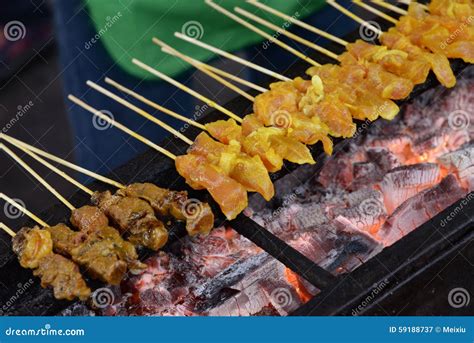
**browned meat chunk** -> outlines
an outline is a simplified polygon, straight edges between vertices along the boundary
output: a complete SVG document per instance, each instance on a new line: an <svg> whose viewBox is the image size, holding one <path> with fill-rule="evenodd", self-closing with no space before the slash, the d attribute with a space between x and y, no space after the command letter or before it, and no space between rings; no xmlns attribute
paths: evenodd
<svg viewBox="0 0 474 343"><path fill-rule="evenodd" d="M75 299L76 297L82 300L86 300L90 296L91 291L84 281L77 265L72 261L58 254L51 254L41 259L38 268L33 271L34 275L41 278L41 286L45 288L48 286L52 286L55 298L71 300Z"/></svg>
<svg viewBox="0 0 474 343"><path fill-rule="evenodd" d="M17 255L22 267L29 268L34 270L34 275L40 277L41 281L41 286L45 288L49 286L53 288L54 296L58 299L72 300L76 298L83 300L87 299L91 292L81 275L78 266L72 261L60 255L53 253L53 242L50 232L36 227L34 228L23 228L13 239L13 250Z"/></svg>
<svg viewBox="0 0 474 343"><path fill-rule="evenodd" d="M92 202L100 208L112 221L122 234L127 234L129 241L136 245L146 247L153 250L158 250L166 244L168 237L168 233L162 222L157 219L151 206L145 201L140 198L116 195L113 195L108 191L100 193L96 192L92 198Z"/></svg>
<svg viewBox="0 0 474 343"><path fill-rule="evenodd" d="M114 285L119 284L123 278L127 270L127 262L121 259L121 250L117 248L114 240L110 239L103 239L100 235L95 233L88 235L81 232L77 232L73 231L66 226L62 224L45 229L51 234L55 250L63 255L70 256L72 260L85 268L89 274L93 277ZM112 233L115 229L110 228L103 231Z"/></svg>
<svg viewBox="0 0 474 343"><path fill-rule="evenodd" d="M91 232L98 228L106 227L109 226L109 221L107 217L98 207L92 206L83 206L83 207L73 210L71 214L70 221L73 226L77 227L80 231L85 232Z"/></svg>
<svg viewBox="0 0 474 343"><path fill-rule="evenodd" d="M134 183L117 192L117 194L140 198L148 201L157 214L166 217L170 216L178 220L186 221L186 229L190 235L201 234L208 234L213 227L214 223L214 216L210 207L207 203L192 200L188 199L187 192L180 192L164 189L150 183Z"/></svg>

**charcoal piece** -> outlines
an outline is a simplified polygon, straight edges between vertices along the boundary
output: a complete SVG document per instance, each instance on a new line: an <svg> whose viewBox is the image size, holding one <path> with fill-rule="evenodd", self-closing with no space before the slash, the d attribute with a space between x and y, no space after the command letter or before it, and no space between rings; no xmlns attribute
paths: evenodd
<svg viewBox="0 0 474 343"><path fill-rule="evenodd" d="M353 190L356 190L371 184L381 181L384 174L382 173L380 169L375 163L371 162L361 162L353 164L353 181L350 188Z"/></svg>
<svg viewBox="0 0 474 343"><path fill-rule="evenodd" d="M214 277L209 279L205 282L196 287L194 293L197 297L202 298L211 299L216 298L221 291L226 288L230 288L244 278L246 274L273 260L271 256L264 252L257 255L252 256L247 259L240 260L218 274Z"/></svg>
<svg viewBox="0 0 474 343"><path fill-rule="evenodd" d="M379 253L383 249L383 245L375 239L373 234L360 229L348 221L344 219L340 218L336 218L335 222L335 226L339 235L348 239L350 243L346 245L346 250L349 254L353 255L362 262L366 262L372 257Z"/></svg>
<svg viewBox="0 0 474 343"><path fill-rule="evenodd" d="M332 233L328 232L327 234L321 235L318 231L324 230L326 229L317 230L302 232L298 232L295 238L287 242L289 245L317 264L321 263L327 258L327 254L333 247L333 242L336 238L334 234L332 240L326 238ZM326 239L322 240L324 236Z"/></svg>
<svg viewBox="0 0 474 343"><path fill-rule="evenodd" d="M270 301L273 306L278 312L280 316L286 316L290 313L295 310L303 304L297 293L294 288L287 284L287 283L283 281L279 281L264 279L260 281L260 285Z"/></svg>
<svg viewBox="0 0 474 343"><path fill-rule="evenodd" d="M357 228L359 230L366 232L376 232L384 222L387 216L387 212L383 200L383 196L381 192L377 190L368 188L364 188L354 192L350 193L344 198L346 202L345 207L335 207L331 212L331 218L334 218L339 221L346 221Z"/></svg>
<svg viewBox="0 0 474 343"><path fill-rule="evenodd" d="M391 170L401 165L400 161L395 154L394 154L389 150L385 148L372 148L367 150L367 159L378 166L382 174L385 174Z"/></svg>
<svg viewBox="0 0 474 343"><path fill-rule="evenodd" d="M372 139L369 145L371 147L379 148L383 148L388 150L398 157L402 163L404 162L407 151L411 151L411 147L412 143L411 137L405 134L396 134L396 135L381 137L377 137Z"/></svg>
<svg viewBox="0 0 474 343"><path fill-rule="evenodd" d="M294 219L295 224L299 230L307 230L316 228L328 223L329 219L326 213L326 209L324 205L317 203L311 203L309 204L305 204L299 207L299 209L294 215L295 221Z"/></svg>
<svg viewBox="0 0 474 343"><path fill-rule="evenodd" d="M379 185L384 197L384 202L388 215L392 214L395 209L405 201L416 194L438 183L440 176L440 169L438 165L433 163L419 163L421 164L403 166L394 169L385 175L383 180Z"/></svg>
<svg viewBox="0 0 474 343"><path fill-rule="evenodd" d="M461 188L455 176L451 174L446 177L437 185L420 193L404 202L387 220L384 225L377 234L378 239L382 241L385 246L391 245L405 235L409 233L464 196L467 192Z"/></svg>
<svg viewBox="0 0 474 343"><path fill-rule="evenodd" d="M438 162L442 165L449 171L456 174L460 181L463 187L470 191L474 191L474 142L456 151L448 153L438 158Z"/></svg>
<svg viewBox="0 0 474 343"><path fill-rule="evenodd" d="M418 136L414 139L412 149L417 155L421 155L430 153L431 151L440 149L444 143L444 135L440 134L439 130L434 130Z"/></svg>
<svg viewBox="0 0 474 343"><path fill-rule="evenodd" d="M301 301L292 286L286 282L285 271L286 267L275 259L270 259L255 269L245 274L244 278L234 285L232 289L240 291L208 311L208 315L215 316L223 315L228 316L246 316L258 314L264 309L270 306L275 308L280 315L287 315L288 311L292 311L301 305Z"/></svg>

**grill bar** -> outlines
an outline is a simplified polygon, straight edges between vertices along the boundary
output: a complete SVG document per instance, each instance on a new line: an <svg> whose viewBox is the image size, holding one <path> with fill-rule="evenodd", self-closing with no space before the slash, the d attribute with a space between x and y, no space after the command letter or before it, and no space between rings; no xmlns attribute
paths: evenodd
<svg viewBox="0 0 474 343"><path fill-rule="evenodd" d="M241 213L236 219L231 222L231 226L238 232L263 249L293 271L303 277L319 289L332 287L337 280L335 276L320 267L305 256L275 236L267 230L256 223L251 219Z"/></svg>

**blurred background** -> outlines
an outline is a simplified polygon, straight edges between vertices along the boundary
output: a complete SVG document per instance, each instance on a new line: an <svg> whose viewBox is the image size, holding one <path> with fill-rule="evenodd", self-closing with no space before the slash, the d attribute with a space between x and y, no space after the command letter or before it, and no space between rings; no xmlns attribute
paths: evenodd
<svg viewBox="0 0 474 343"><path fill-rule="evenodd" d="M205 111L201 103L169 85L129 69L130 57L137 57L159 66L185 84L222 104L236 95L199 72L190 69L181 62L177 64L149 42L155 34L173 45L178 43L171 32L184 30L191 23L198 27L197 38L235 53L267 68L283 73L295 63L303 63L274 44L265 44L262 38L222 16L209 17L213 11L201 3L188 1L136 0L111 1L107 0L27 0L3 1L0 16L0 120L2 132L92 170L113 176L113 169L146 149L143 145L126 136L114 128L97 129L91 115L76 107L65 99L70 92L101 110L107 110L115 118L158 143L167 133L87 88L85 82L89 79L103 85L103 77L109 76L142 94L182 114L192 117ZM58 201L7 155L3 153L0 159L1 191L23 204L35 213L39 213ZM322 29L340 36L357 30L359 26L320 1L302 0L273 1L274 6ZM193 46L182 46L185 52L197 58L210 60L213 65L265 86L269 83L265 76L256 74L229 60L200 54ZM12 149L67 198L76 191L74 187L33 161L18 149ZM283 28L289 28L288 23L247 5L244 0L217 1L229 9L238 4ZM2 221L17 228L25 218L7 211L2 203ZM292 27L288 29L323 46L329 42L313 34ZM279 36L281 40L305 53L309 49ZM182 124L172 120L168 122L179 129ZM82 182L91 181L79 175L74 175ZM157 115L156 111L146 108L152 114ZM353 11L361 14L354 6Z"/></svg>

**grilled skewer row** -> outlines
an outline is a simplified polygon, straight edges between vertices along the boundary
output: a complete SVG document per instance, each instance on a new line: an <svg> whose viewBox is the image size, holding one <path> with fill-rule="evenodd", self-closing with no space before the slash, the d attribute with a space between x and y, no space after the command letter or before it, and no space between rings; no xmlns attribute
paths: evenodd
<svg viewBox="0 0 474 343"><path fill-rule="evenodd" d="M38 227L21 229L13 239L13 250L17 255L22 267L34 270L34 275L41 278L43 287L52 286L56 298L70 300L77 298L84 300L90 295L90 291L80 273L78 266L82 267L91 277L112 285L119 284L127 272L139 273L147 266L139 261L135 246L145 246L149 248L158 249L165 244L168 236L163 224L155 218L153 209L163 217L172 217L186 222L187 231L193 235L200 233L207 234L213 227L214 217L207 203L199 203L199 209L186 207L188 201L186 192L176 192L160 188L148 183L130 185L113 195L109 192L97 193L93 197L102 207L84 206L71 212L70 223L79 230L72 230L64 224L60 224L42 229ZM109 225L109 217L120 228L120 232ZM127 242L120 235L127 230L131 231Z"/></svg>
<svg viewBox="0 0 474 343"><path fill-rule="evenodd" d="M273 196L273 188L268 173L280 170L285 159L297 163L315 163L305 145L311 145L321 141L327 154L332 154L332 142L330 137L352 137L357 129L353 119L373 121L379 117L390 120L398 114L399 108L394 101L408 97L415 85L424 83L430 71L434 72L440 83L447 87L454 87L456 80L448 58L460 58L469 63L474 62L474 23L469 19L474 11L472 2L448 1L435 0L431 3L428 12L419 4L411 3L407 16L402 16L396 26L381 35L381 46L359 40L347 46L347 51L339 56L339 65L329 64L311 68L307 71L311 81L298 77L290 81L277 82L270 85L270 90L257 96L254 105L254 114L246 115L240 127L233 119L217 121L206 125L207 131L218 143L205 133L200 134L185 156L176 157L176 169L194 189L208 189L227 217L231 220L247 206L247 191L257 191L267 200ZM456 34L461 24L466 29L460 34ZM443 41L447 43L444 49L438 48Z"/></svg>

